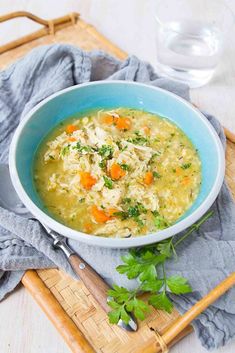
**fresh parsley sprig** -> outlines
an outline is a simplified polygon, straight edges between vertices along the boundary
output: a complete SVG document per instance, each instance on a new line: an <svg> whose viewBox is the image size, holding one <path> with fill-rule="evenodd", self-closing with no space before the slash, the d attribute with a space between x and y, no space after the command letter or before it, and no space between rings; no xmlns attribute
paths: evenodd
<svg viewBox="0 0 235 353"><path fill-rule="evenodd" d="M130 250L128 254L122 257L123 264L118 266L116 269L120 274L126 275L128 279L138 279L140 285L136 288L131 290L115 285L108 291L109 301L108 303L112 310L108 314L110 323L115 324L121 319L127 324L130 319L130 313L133 313L138 319L143 320L150 309L150 305L156 308L170 313L173 308L173 304L167 292L170 292L177 295L191 293L192 289L186 278L176 275L168 277L165 270L165 262L170 258L176 255L176 247L182 242L212 216L213 210L204 215L201 219L190 227L183 236L176 240L175 237L158 243L153 245L149 245L144 247ZM147 303L137 297L141 293L148 293L149 295Z"/></svg>

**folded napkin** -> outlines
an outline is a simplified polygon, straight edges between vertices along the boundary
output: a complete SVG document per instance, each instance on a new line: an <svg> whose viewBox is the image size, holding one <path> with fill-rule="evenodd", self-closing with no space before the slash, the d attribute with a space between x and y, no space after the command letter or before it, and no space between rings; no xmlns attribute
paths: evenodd
<svg viewBox="0 0 235 353"><path fill-rule="evenodd" d="M7 163L9 146L13 133L19 122L33 106L53 93L69 86L95 80L116 79L143 82L171 91L189 101L189 87L159 77L150 65L137 59L133 56L122 62L102 52L96 51L89 53L84 52L77 48L67 45L51 45L35 49L22 59L0 73L0 163ZM166 268L168 274L179 274L188 278L193 289L193 293L186 295L172 297L177 308L183 313L218 283L235 270L235 209L231 195L225 183L216 201L212 207L214 214L202 227L184 242L178 249L178 260L169 261ZM75 276L63 254L59 251L54 249L51 242L37 222L22 218L0 207L0 300L17 285L26 269L58 267ZM228 292L194 321L194 328L203 346L209 350L223 345L235 335L235 288ZM136 281L130 281L116 272L115 268L120 262L120 256L124 254L126 250L102 249L89 246L69 239L69 244L110 284L115 283L129 287L136 286ZM205 114L217 132L224 146L226 141L223 131L219 123L214 117Z"/></svg>

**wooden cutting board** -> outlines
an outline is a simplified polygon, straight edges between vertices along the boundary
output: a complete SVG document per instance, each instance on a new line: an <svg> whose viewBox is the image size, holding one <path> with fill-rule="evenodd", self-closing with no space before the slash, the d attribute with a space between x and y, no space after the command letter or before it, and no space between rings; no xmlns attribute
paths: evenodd
<svg viewBox="0 0 235 353"><path fill-rule="evenodd" d="M129 333L114 325L110 325L106 315L80 281L75 280L59 269L51 269L47 270L31 270L26 272L22 280L23 286L28 290L62 336L74 353L87 352L114 353L156 353L160 351L159 334L165 333L180 315L176 310L169 314L154 309L144 322L139 322L139 330L135 333ZM7 66L24 55L33 48L41 45L57 43L67 43L78 46L86 50L101 49L121 59L125 59L127 54L121 50L103 36L92 26L81 20L78 14L71 14L52 21L46 21L27 13L20 12L0 17L0 22L16 17L23 16L29 17L43 26L40 30L21 39L15 41L0 48L0 68ZM226 130L227 139L226 166L226 178L235 197L235 136L230 132ZM185 328L181 333L171 344L172 345L192 331L192 326Z"/></svg>

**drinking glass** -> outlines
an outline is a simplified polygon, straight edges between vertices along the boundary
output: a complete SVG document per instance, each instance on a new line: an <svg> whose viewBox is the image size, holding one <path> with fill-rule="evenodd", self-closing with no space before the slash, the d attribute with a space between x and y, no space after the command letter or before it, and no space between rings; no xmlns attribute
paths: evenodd
<svg viewBox="0 0 235 353"><path fill-rule="evenodd" d="M201 86L205 84L211 79L218 64L227 39L231 35L235 35L234 26L234 14L223 0L158 0L156 3L156 12L155 16L157 23L157 65L159 70L162 75L188 84L191 88Z"/></svg>

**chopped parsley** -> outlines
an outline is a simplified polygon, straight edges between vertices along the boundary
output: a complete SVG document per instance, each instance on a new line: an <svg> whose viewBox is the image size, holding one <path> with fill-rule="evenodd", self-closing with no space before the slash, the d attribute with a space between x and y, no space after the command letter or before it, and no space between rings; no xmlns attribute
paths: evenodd
<svg viewBox="0 0 235 353"><path fill-rule="evenodd" d="M79 152L81 153L84 152L91 153L95 151L96 149L90 146L82 146L80 142L78 141L74 147L73 145L73 149L75 149Z"/></svg>
<svg viewBox="0 0 235 353"><path fill-rule="evenodd" d="M64 156L67 154L68 154L70 147L70 145L66 145L68 146L63 147L61 151L61 155Z"/></svg>
<svg viewBox="0 0 235 353"><path fill-rule="evenodd" d="M123 199L123 203L126 204L128 204L128 207L126 211L120 211L115 213L114 215L119 217L122 219L120 220L125 220L129 218L132 218L139 226L143 226L144 224L143 220L142 220L138 217L142 214L146 214L147 212L147 211L143 205L141 203L137 202L136 204L132 205L130 205L131 201L131 199L126 198L128 199Z"/></svg>
<svg viewBox="0 0 235 353"><path fill-rule="evenodd" d="M131 203L131 198L123 198L122 201L123 204L127 204Z"/></svg>
<svg viewBox="0 0 235 353"><path fill-rule="evenodd" d="M154 178L159 178L157 179L161 178L161 176L158 172L154 171L153 170L153 174Z"/></svg>
<svg viewBox="0 0 235 353"><path fill-rule="evenodd" d="M102 145L100 149L98 150L98 154L103 157L107 159L111 159L113 155L113 150L112 146L108 145Z"/></svg>
<svg viewBox="0 0 235 353"><path fill-rule="evenodd" d="M184 171L185 170L191 167L191 163L184 163L186 164L182 164L181 167Z"/></svg>
<svg viewBox="0 0 235 353"><path fill-rule="evenodd" d="M162 216L160 215L158 211L154 211L152 212L154 219L154 224L156 228L160 230L163 229L164 229L170 226L169 222Z"/></svg>
<svg viewBox="0 0 235 353"><path fill-rule="evenodd" d="M99 163L99 167L104 170L106 168L107 160L112 158L113 156L113 150L112 146L108 145L102 145L100 149L98 150L98 154L104 158ZM111 187L109 187L109 188L113 188ZM108 177L103 177L106 178ZM106 184L105 186L107 186L108 187Z"/></svg>
<svg viewBox="0 0 235 353"><path fill-rule="evenodd" d="M103 176L104 181L104 185L109 189L113 189L113 183L111 179L106 176Z"/></svg>
<svg viewBox="0 0 235 353"><path fill-rule="evenodd" d="M123 170L128 171L130 171L130 166L124 163L122 164L120 164L120 166Z"/></svg>
<svg viewBox="0 0 235 353"><path fill-rule="evenodd" d="M99 166L101 169L105 169L106 167L106 160L104 159L102 159L100 163L99 161Z"/></svg>
<svg viewBox="0 0 235 353"><path fill-rule="evenodd" d="M129 138L127 140L128 142L138 145L144 145L149 142L149 141L150 140L145 137L140 135L138 131L138 135L137 132L135 132L136 136L137 137Z"/></svg>
<svg viewBox="0 0 235 353"><path fill-rule="evenodd" d="M155 163L154 162L155 157L157 157L161 155L161 152L160 151L156 151L152 156L149 161L149 164Z"/></svg>
<svg viewBox="0 0 235 353"><path fill-rule="evenodd" d="M115 142L117 146L119 149L120 150L122 150L122 147L121 142L122 141L118 140Z"/></svg>

